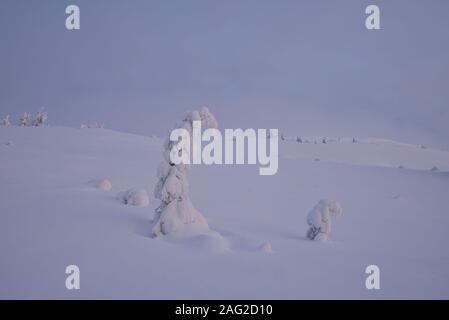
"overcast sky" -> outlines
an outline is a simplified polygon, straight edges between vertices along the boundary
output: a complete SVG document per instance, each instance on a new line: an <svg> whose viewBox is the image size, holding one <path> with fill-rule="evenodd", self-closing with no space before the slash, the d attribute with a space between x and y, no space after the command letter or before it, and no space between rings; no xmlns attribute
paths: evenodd
<svg viewBox="0 0 449 320"><path fill-rule="evenodd" d="M449 146L448 106L449 94L449 0L365 1L207 0L146 0L47 1L0 0L0 116L9 113L15 121L23 111L34 112L42 106L48 111L50 124L78 126L82 123L100 121L110 128L130 132L162 135L188 110L207 104L223 127L277 128L289 134L352 134L411 139ZM65 27L65 6L76 3L81 9L81 31L68 31ZM381 31L368 31L365 27L365 6L376 3L381 9Z"/></svg>

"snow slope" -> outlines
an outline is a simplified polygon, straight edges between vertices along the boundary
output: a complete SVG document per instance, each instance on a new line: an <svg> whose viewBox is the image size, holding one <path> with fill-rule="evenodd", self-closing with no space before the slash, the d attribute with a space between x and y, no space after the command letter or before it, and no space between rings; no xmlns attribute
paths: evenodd
<svg viewBox="0 0 449 320"><path fill-rule="evenodd" d="M54 298L71 299L86 298L205 299L350 298L449 298L449 196L449 152L377 139L363 139L354 144L352 138L325 144L300 144L290 141L281 142L279 170L275 176L258 176L258 166L196 166L189 171L190 192L193 203L209 222L212 231L199 233L195 230L157 239L150 239L150 220L158 203L152 196L157 166L161 159L162 143L157 139L100 129L78 129L59 127L25 128L0 128L0 298ZM333 243L325 244L305 240L307 214L321 198L331 198L343 203L343 214L334 220L332 232ZM151 197L149 207L126 206L117 199L117 194L132 188L144 188ZM381 272L381 290L371 292L365 288L365 267L371 264L379 265ZM69 291L65 287L65 267L71 264L79 265L81 273L81 289ZM110 191L92 188L89 183L107 178L113 186ZM435 165L439 170L430 171Z"/></svg>

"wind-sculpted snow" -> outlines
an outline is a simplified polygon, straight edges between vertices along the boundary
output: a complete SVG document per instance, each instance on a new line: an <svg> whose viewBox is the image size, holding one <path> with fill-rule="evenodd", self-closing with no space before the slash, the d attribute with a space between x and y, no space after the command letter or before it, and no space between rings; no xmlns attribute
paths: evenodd
<svg viewBox="0 0 449 320"><path fill-rule="evenodd" d="M200 212L204 212L209 228L199 228L194 224L178 232L154 239L151 235L151 220L159 201L151 195L148 208L124 205L115 199L118 192L135 188L152 189L159 179L154 172L162 160L163 140L102 129L87 130L57 127L11 127L0 127L0 298L62 298L220 299L343 298L371 299L386 298L449 298L449 252L446 247L449 240L449 196L448 152L427 146L406 145L389 141L357 138L358 143L352 143L352 137L341 143L334 142L302 144L292 141L280 142L279 170L275 176L260 176L255 166L192 166L189 172L190 198ZM306 239L307 215L320 199L337 199L343 205L344 215L332 220L332 242L328 245ZM381 291L368 291L365 287L365 268L372 264L379 266L381 274ZM72 263L80 267L81 290L65 290L65 268ZM86 184L90 181L106 178L112 183L112 191L93 190ZM164 197L170 198L179 191L167 186ZM161 167L159 177L167 175L166 167ZM6 146L7 141L13 141L15 146Z"/></svg>

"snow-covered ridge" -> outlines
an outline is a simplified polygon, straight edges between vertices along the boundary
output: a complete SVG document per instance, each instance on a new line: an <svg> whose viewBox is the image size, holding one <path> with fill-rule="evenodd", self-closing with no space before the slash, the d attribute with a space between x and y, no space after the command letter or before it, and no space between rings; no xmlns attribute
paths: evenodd
<svg viewBox="0 0 449 320"><path fill-rule="evenodd" d="M291 159L309 159L317 161L321 161L364 166L396 168L418 170L432 170L449 171L449 151L438 149L416 144L405 143L387 139L377 138L335 138L313 137L302 137L300 141L290 138L285 138L280 145L280 152L281 156Z"/></svg>
<svg viewBox="0 0 449 320"><path fill-rule="evenodd" d="M449 171L449 151L416 144L407 143L381 138L362 138L342 137L334 138L330 137L302 136L300 141L296 138L286 137L280 138L279 149L280 157L287 159L300 159L363 166L397 168L402 169L444 171ZM39 138L39 148L45 148L54 139L53 135L65 135L65 144L61 146L61 150L68 148L73 151L78 147L75 143L70 143L74 133L80 139L85 139L84 147L93 147L98 144L97 139L104 140L114 139L121 140L125 145L127 140L145 142L155 148L162 148L163 139L155 136L149 137L106 129L93 129L94 133L76 128L62 127L22 128L16 127L0 128L0 146L3 148L9 144L14 145L18 150L22 147L38 147L35 140Z"/></svg>

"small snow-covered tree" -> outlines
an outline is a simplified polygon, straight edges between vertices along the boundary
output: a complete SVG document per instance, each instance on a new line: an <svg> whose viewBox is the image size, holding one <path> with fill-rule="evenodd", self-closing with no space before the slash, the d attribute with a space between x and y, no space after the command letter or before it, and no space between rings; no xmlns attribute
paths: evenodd
<svg viewBox="0 0 449 320"><path fill-rule="evenodd" d="M47 121L48 117L47 112L43 111L44 110L39 110L35 119L33 120L32 125L36 127L42 126Z"/></svg>
<svg viewBox="0 0 449 320"><path fill-rule="evenodd" d="M22 116L20 117L19 122L19 126L23 127L27 127L31 125L31 115L29 113L25 112L24 112Z"/></svg>
<svg viewBox="0 0 449 320"><path fill-rule="evenodd" d="M9 119L9 117L11 116L7 115L2 119L1 124L2 122L2 126L9 127L11 125Z"/></svg>
<svg viewBox="0 0 449 320"><path fill-rule="evenodd" d="M157 173L158 181L154 193L155 197L161 201L160 205L155 211L155 215L152 225L152 233L153 237L169 234L180 230L187 225L195 225L199 227L208 228L208 224L204 217L194 207L189 197L187 175L188 165L182 163L176 165L170 161L170 153L172 148L176 143L167 138L164 144L164 160L159 166ZM199 109L200 110L189 112L182 122L177 124L174 129L181 128L186 129L192 138L193 121L201 121L201 125L203 130L210 128L218 128L218 123L213 115L206 106ZM191 158L191 150L188 150L189 156Z"/></svg>
<svg viewBox="0 0 449 320"><path fill-rule="evenodd" d="M81 124L81 129L90 128L88 129L93 128L104 129L105 126L104 123L96 122L92 124Z"/></svg>
<svg viewBox="0 0 449 320"><path fill-rule="evenodd" d="M331 218L340 215L342 212L342 207L339 202L331 200L324 199L319 201L317 205L310 211L307 218L307 222L309 226L307 233L307 238L311 240L326 241L330 240L331 224Z"/></svg>

